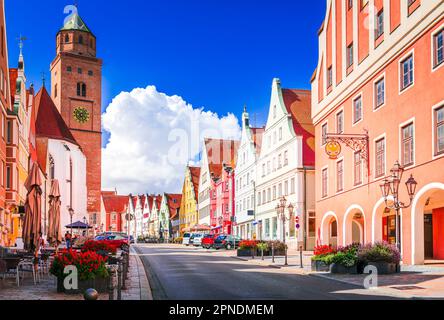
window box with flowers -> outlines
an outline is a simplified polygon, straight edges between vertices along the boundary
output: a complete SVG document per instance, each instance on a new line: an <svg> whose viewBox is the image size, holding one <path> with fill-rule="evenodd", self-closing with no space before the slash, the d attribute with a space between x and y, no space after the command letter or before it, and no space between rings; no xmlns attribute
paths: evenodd
<svg viewBox="0 0 444 320"><path fill-rule="evenodd" d="M63 250L56 255L49 272L57 278L57 292L61 293L74 294L82 293L89 288L93 288L100 293L107 293L107 288L108 280L110 276L107 269L106 264L108 258L104 257L93 251L79 252L72 250ZM78 289L66 289L64 285L64 280L68 275L64 274L64 271L67 266L73 266L77 268L78 278Z"/></svg>

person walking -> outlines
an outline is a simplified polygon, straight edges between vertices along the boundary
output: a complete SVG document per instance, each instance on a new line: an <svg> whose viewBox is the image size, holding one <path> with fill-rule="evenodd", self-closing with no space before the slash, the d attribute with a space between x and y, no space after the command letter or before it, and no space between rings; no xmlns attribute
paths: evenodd
<svg viewBox="0 0 444 320"><path fill-rule="evenodd" d="M66 245L68 250L71 249L72 245L72 237L70 233L68 232L66 232L65 237Z"/></svg>

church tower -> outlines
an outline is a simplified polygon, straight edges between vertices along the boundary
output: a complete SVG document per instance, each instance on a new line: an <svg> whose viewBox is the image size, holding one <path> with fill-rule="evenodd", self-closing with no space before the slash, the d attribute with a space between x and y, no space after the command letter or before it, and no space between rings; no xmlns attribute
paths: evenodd
<svg viewBox="0 0 444 320"><path fill-rule="evenodd" d="M100 225L101 199L101 146L102 142L101 119L102 60L96 57L96 38L78 14L75 12L65 20L64 26L57 32L56 43L56 56L51 65L51 96L55 104L76 140L80 145L87 160L87 205L91 225Z"/></svg>

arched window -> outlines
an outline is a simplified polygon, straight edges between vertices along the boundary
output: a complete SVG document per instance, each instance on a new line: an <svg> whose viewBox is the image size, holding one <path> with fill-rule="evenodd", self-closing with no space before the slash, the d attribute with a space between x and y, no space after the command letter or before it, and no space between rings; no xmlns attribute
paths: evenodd
<svg viewBox="0 0 444 320"><path fill-rule="evenodd" d="M68 43L70 40L68 33L65 37L65 43Z"/></svg>
<svg viewBox="0 0 444 320"><path fill-rule="evenodd" d="M86 97L86 84L81 82L77 83L77 96Z"/></svg>
<svg viewBox="0 0 444 320"><path fill-rule="evenodd" d="M81 35L79 35L79 43L82 44L83 44L83 36Z"/></svg>
<svg viewBox="0 0 444 320"><path fill-rule="evenodd" d="M49 154L49 172L50 180L54 180L55 178L55 164L54 159L51 154L50 156Z"/></svg>

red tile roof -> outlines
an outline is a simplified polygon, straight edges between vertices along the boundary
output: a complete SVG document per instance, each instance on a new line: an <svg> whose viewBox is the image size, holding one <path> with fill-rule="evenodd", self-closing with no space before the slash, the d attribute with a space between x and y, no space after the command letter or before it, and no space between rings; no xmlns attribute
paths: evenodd
<svg viewBox="0 0 444 320"><path fill-rule="evenodd" d="M132 196L132 200L131 198L133 204L133 208L135 209L137 205L137 198L138 200L137 196Z"/></svg>
<svg viewBox="0 0 444 320"><path fill-rule="evenodd" d="M315 131L311 116L311 92L307 90L282 89L283 99L288 112L292 117L293 125L296 135L303 137L303 164L307 167L315 167Z"/></svg>
<svg viewBox="0 0 444 320"><path fill-rule="evenodd" d="M190 172L194 190L196 198L196 199L198 202L199 192L198 193L200 179L201 168L199 167L189 167Z"/></svg>
<svg viewBox="0 0 444 320"><path fill-rule="evenodd" d="M224 164L233 168L235 168L237 159L237 152L241 141L227 140L218 139L214 139L206 138L205 142L210 174L213 174L215 178L221 177Z"/></svg>
<svg viewBox="0 0 444 320"><path fill-rule="evenodd" d="M168 210L169 208L170 219L174 219L178 217L179 211L181 204L182 195L178 194L166 194L167 200Z"/></svg>
<svg viewBox="0 0 444 320"><path fill-rule="evenodd" d="M113 213L111 212L120 213L125 213L127 208L128 202L128 196L125 196L106 194L104 196L102 192L102 196L105 209L106 213Z"/></svg>
<svg viewBox="0 0 444 320"><path fill-rule="evenodd" d="M37 137L44 137L52 139L63 140L74 144L79 146L65 122L60 114L51 98L45 88L43 87L37 94L35 98L35 102L37 110L36 127L36 133Z"/></svg>

